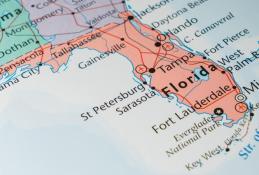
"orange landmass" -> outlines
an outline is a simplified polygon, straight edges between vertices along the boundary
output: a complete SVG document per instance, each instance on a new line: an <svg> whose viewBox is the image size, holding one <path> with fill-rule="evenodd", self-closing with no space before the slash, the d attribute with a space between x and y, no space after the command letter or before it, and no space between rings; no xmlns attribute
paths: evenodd
<svg viewBox="0 0 259 175"><path fill-rule="evenodd" d="M113 23L98 29L96 29L92 32L84 35L60 45L53 46L49 44L41 47L33 52L42 52L42 54L31 60L27 63L32 67L36 66L40 62L51 65L54 71L58 70L62 64L66 64L72 50L78 48L89 48L97 50L100 52L105 52L117 46L123 45L125 47L115 50L120 54L128 58L135 68L134 73L137 78L157 91L164 97L170 97L173 95L177 96L179 102L194 108L199 113L205 113L213 115L220 109L219 112L225 113L230 121L226 125L230 126L244 116L245 110L236 110L241 105L235 100L235 96L241 92L239 88L235 83L231 74L213 62L201 56L192 53L180 47L177 38L171 35L164 35L135 19L130 12L120 13L120 17L126 21L122 24L117 24ZM5 65L0 67L0 75L4 72L13 73L16 69L5 69L29 56L31 52ZM151 77L150 82L146 80L144 75ZM215 120L222 118L220 113Z"/></svg>

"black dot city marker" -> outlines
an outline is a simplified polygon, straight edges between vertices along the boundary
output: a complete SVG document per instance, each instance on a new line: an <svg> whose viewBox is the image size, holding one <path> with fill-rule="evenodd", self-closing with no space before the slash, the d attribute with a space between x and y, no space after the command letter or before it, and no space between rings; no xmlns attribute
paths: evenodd
<svg viewBox="0 0 259 175"><path fill-rule="evenodd" d="M41 43L39 41L35 41L36 45L37 44Z"/></svg>
<svg viewBox="0 0 259 175"><path fill-rule="evenodd" d="M238 87L234 86L231 88L235 89Z"/></svg>
<svg viewBox="0 0 259 175"><path fill-rule="evenodd" d="M143 84L146 85L147 83L148 82L144 81Z"/></svg>
<svg viewBox="0 0 259 175"><path fill-rule="evenodd" d="M132 16L128 16L128 20L133 20L135 18Z"/></svg>
<svg viewBox="0 0 259 175"><path fill-rule="evenodd" d="M72 15L75 15L75 12L71 12Z"/></svg>
<svg viewBox="0 0 259 175"><path fill-rule="evenodd" d="M203 59L207 59L207 57L203 56Z"/></svg>
<svg viewBox="0 0 259 175"><path fill-rule="evenodd" d="M149 71L151 73L155 73L155 68L150 68Z"/></svg>
<svg viewBox="0 0 259 175"><path fill-rule="evenodd" d="M89 26L90 29L94 28L92 27L94 26Z"/></svg>
<svg viewBox="0 0 259 175"><path fill-rule="evenodd" d="M228 148L226 148L225 151L228 152L231 150Z"/></svg>
<svg viewBox="0 0 259 175"><path fill-rule="evenodd" d="M125 3L125 1L122 1L122 3Z"/></svg>
<svg viewBox="0 0 259 175"><path fill-rule="evenodd" d="M219 116L223 114L224 112L225 111L221 108L215 108L214 110L214 114Z"/></svg>
<svg viewBox="0 0 259 175"><path fill-rule="evenodd" d="M34 8L35 6L36 5L32 4L31 7Z"/></svg>
<svg viewBox="0 0 259 175"><path fill-rule="evenodd" d="M126 39L122 38L119 40L123 41Z"/></svg>
<svg viewBox="0 0 259 175"><path fill-rule="evenodd" d="M157 89L153 86L150 88L153 90Z"/></svg>
<svg viewBox="0 0 259 175"><path fill-rule="evenodd" d="M225 71L221 71L222 75L223 74L227 73Z"/></svg>
<svg viewBox="0 0 259 175"><path fill-rule="evenodd" d="M251 112L250 115L250 119L249 119L251 122L254 116L254 113Z"/></svg>
<svg viewBox="0 0 259 175"><path fill-rule="evenodd" d="M1 31L4 32L5 30L6 29L2 28Z"/></svg>
<svg viewBox="0 0 259 175"><path fill-rule="evenodd" d="M161 45L161 43L160 42L156 42L155 45L156 47L160 47Z"/></svg>

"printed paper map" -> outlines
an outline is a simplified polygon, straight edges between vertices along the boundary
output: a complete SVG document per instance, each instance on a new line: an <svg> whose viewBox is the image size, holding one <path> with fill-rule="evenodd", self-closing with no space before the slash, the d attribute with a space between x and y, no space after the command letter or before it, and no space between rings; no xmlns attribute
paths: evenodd
<svg viewBox="0 0 259 175"><path fill-rule="evenodd" d="M194 174L227 175L231 173L257 175L259 170L256 165L259 160L258 148L259 144L259 126L258 122L259 98L259 27L258 2L254 0L243 1L183 0L149 0L145 1L129 0L0 0L0 97L2 102L0 106L0 154L0 174L7 175L81 175L85 174L102 175L106 174L131 175L181 175Z"/></svg>

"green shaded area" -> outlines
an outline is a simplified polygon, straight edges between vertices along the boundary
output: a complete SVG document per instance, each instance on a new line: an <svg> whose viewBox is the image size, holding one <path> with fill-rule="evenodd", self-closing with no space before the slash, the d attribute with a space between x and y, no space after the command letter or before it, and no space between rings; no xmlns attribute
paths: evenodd
<svg viewBox="0 0 259 175"><path fill-rule="evenodd" d="M1 26L0 35L0 66L1 66L27 53L31 51L40 47L40 45L44 45L48 42L40 36L38 30L31 24L28 11L24 8L21 7L20 3L14 0L3 0L0 4L0 28Z"/></svg>

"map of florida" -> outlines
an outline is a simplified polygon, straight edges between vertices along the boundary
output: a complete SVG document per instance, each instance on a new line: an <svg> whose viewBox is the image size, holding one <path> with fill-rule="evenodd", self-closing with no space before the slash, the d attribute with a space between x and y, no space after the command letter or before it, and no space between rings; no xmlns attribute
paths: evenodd
<svg viewBox="0 0 259 175"><path fill-rule="evenodd" d="M176 97L179 103L184 104L194 109L198 113L205 113L215 116L215 120L223 120L224 115L228 118L224 125L231 126L244 116L248 106L244 103L238 103L234 97L241 92L235 82L231 74L210 60L200 55L197 55L189 51L182 46L177 38L172 35L163 34L147 25L143 24L129 12L121 12L116 20L121 22L116 22L108 23L103 26L96 28L92 26L86 26L89 32L63 42L43 44L38 48L0 67L0 75L7 72L10 74L14 73L16 68L23 65L29 65L32 67L44 65L44 64L51 65L54 71L58 71L63 64L66 64L73 50L79 48L85 48L94 49L100 52L117 52L130 61L134 68L134 75L144 84L157 91L162 97L167 98ZM76 14L72 14L75 19Z"/></svg>

